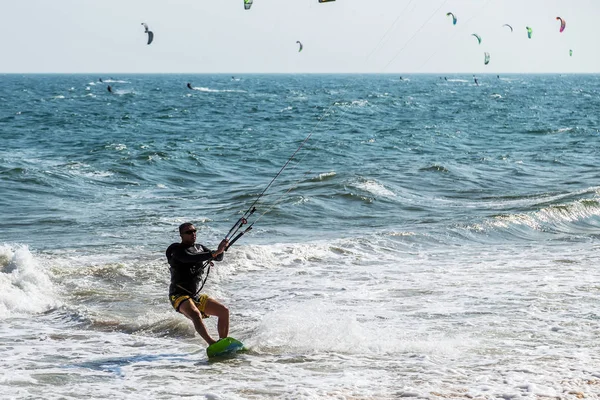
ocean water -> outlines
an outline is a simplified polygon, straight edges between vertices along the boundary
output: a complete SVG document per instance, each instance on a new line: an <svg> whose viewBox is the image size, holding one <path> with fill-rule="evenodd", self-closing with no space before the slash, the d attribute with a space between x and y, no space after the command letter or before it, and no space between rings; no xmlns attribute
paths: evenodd
<svg viewBox="0 0 600 400"><path fill-rule="evenodd" d="M468 75L305 75L130 75L118 76L66 75L1 75L0 88L0 397L10 399L162 399L185 398L210 399L557 399L600 398L600 172L600 75L480 75L477 86ZM204 343L186 319L172 310L167 298L169 275L163 250L178 239L177 225L192 220L199 229L198 241L213 248L307 138L301 148L257 204L254 229L237 242L211 272L205 291L231 308L231 335L243 341L250 350L229 360L208 362ZM216 336L215 318L209 318L206 326Z"/></svg>

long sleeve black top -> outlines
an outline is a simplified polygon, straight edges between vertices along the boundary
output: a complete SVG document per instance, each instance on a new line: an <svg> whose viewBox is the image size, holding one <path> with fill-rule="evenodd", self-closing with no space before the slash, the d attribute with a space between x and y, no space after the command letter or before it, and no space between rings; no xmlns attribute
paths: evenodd
<svg viewBox="0 0 600 400"><path fill-rule="evenodd" d="M201 244L197 244L187 247L179 243L174 243L166 250L166 256L170 266L171 282L169 289L169 296L176 295L186 295L195 296L201 284L204 271L204 263L212 258L211 250ZM215 258L215 261L220 261L224 258L222 253Z"/></svg>

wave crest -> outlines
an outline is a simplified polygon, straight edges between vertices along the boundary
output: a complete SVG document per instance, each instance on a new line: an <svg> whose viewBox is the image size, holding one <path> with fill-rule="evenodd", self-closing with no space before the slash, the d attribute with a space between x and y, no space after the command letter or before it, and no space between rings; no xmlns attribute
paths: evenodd
<svg viewBox="0 0 600 400"><path fill-rule="evenodd" d="M44 312L56 306L58 302L55 297L53 285L49 277L42 268L40 263L34 257L27 246L21 245L14 246L4 244L0 246L0 320L14 315L33 314Z"/></svg>

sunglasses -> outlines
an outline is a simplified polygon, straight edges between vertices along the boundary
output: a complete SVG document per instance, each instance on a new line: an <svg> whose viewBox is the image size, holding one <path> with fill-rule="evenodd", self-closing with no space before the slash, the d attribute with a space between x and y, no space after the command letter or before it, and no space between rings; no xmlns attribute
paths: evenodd
<svg viewBox="0 0 600 400"><path fill-rule="evenodd" d="M197 232L197 230L188 230L183 232L185 234L193 234Z"/></svg>

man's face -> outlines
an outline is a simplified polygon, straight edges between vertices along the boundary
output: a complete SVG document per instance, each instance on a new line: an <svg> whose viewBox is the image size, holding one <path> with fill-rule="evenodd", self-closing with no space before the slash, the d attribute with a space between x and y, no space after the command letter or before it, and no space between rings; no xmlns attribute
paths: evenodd
<svg viewBox="0 0 600 400"><path fill-rule="evenodd" d="M195 243L197 230L196 230L195 226L191 225L190 225L182 232L181 233L181 237L183 242L191 243Z"/></svg>

